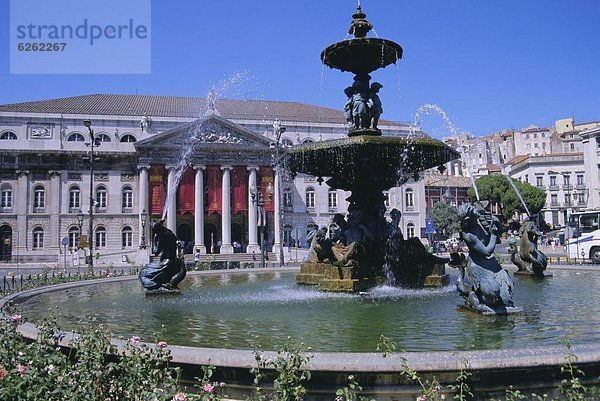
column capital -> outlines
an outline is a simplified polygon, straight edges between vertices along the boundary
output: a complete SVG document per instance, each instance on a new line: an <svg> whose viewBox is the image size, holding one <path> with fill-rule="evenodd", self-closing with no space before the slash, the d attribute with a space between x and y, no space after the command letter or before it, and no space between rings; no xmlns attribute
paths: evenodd
<svg viewBox="0 0 600 401"><path fill-rule="evenodd" d="M141 164L137 165L137 167L138 170L145 169L149 170L150 168L150 164Z"/></svg>
<svg viewBox="0 0 600 401"><path fill-rule="evenodd" d="M51 177L54 175L60 176L62 173L62 171L58 170L49 170L48 172Z"/></svg>
<svg viewBox="0 0 600 401"><path fill-rule="evenodd" d="M224 166L220 166L220 169L224 171L225 170L232 170L233 168L233 166L231 165L222 165Z"/></svg>
<svg viewBox="0 0 600 401"><path fill-rule="evenodd" d="M26 175L24 176L29 175L30 171L28 170L16 170L16 174L19 176Z"/></svg>
<svg viewBox="0 0 600 401"><path fill-rule="evenodd" d="M194 165L192 166L194 170L204 170L206 169L206 165L198 164L199 165Z"/></svg>
<svg viewBox="0 0 600 401"><path fill-rule="evenodd" d="M257 171L260 169L258 168L260 167L256 166L252 165L254 166L247 166L247 170L251 171L252 170Z"/></svg>

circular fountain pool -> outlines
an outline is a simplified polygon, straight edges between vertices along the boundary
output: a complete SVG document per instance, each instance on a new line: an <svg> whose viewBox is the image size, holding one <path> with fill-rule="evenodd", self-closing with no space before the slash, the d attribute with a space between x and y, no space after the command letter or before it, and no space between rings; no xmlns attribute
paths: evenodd
<svg viewBox="0 0 600 401"><path fill-rule="evenodd" d="M456 305L462 303L452 284L446 288L413 290L385 287L378 287L362 295L318 292L315 288L295 285L295 271L239 271L191 273L182 285L182 295L146 297L137 280L108 282L43 293L20 301L18 305L32 322L40 321L52 307L62 329L76 330L90 316L120 337L136 335L152 342L165 324L161 337L171 344L200 347L240 349L279 349L289 336L320 352L375 352L380 335L384 335L407 351L459 351L520 348L564 345L567 336L573 344L600 343L600 275L593 272L555 271L553 278L540 281L515 277L515 300L524 310L523 314L507 316L482 316L456 311Z"/></svg>

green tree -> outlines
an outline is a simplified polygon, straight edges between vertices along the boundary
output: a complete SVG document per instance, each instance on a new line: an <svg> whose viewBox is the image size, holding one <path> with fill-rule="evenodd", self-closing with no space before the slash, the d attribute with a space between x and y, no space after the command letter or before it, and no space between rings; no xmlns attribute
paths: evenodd
<svg viewBox="0 0 600 401"><path fill-rule="evenodd" d="M440 233L443 237L447 237L459 231L460 225L456 207L447 204L443 202L436 202L429 211L429 215L435 223L437 233Z"/></svg>
<svg viewBox="0 0 600 401"><path fill-rule="evenodd" d="M525 213L526 211L514 189L510 184L506 176L502 175L489 175L478 178L475 183L477 187L481 201L488 201L494 204L500 204L503 218L507 220L512 217L515 212ZM533 186L528 183L513 180L527 207L532 215L539 213L544 206L546 201L546 194L543 190ZM468 194L470 201L476 201L475 191L469 187Z"/></svg>

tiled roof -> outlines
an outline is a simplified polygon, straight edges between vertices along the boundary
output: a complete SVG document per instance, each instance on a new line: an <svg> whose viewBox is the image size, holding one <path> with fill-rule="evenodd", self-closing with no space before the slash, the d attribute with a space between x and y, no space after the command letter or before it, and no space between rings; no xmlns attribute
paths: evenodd
<svg viewBox="0 0 600 401"><path fill-rule="evenodd" d="M197 118L205 115L207 108L206 98L165 96L136 95L92 94L88 95L0 105L0 112L44 113L67 114L132 116L140 117L145 114L151 117L168 117ZM263 120L272 121L278 118L283 121L338 123L345 123L342 111L334 109L296 102L255 100L227 99L216 99L216 109L223 118L238 120ZM381 120L381 125L404 126L405 124L385 120Z"/></svg>
<svg viewBox="0 0 600 401"><path fill-rule="evenodd" d="M465 188L471 186L471 182L469 177L448 175L442 175L434 174L432 175L426 175L424 178L425 182L425 186L434 187L461 187Z"/></svg>

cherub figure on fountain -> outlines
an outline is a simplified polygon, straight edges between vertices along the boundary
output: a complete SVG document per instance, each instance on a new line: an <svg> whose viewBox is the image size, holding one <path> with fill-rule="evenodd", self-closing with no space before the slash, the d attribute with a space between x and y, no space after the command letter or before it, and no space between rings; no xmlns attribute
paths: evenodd
<svg viewBox="0 0 600 401"><path fill-rule="evenodd" d="M460 206L458 210L458 214L461 224L461 237L468 247L468 257L453 251L450 266L458 268L460 272L457 281L457 290L465 300L464 308L486 314L507 314L521 311L522 309L514 307L513 297L513 282L507 271L502 268L494 253L500 227L500 222L495 216L478 206L467 203Z"/></svg>
<svg viewBox="0 0 600 401"><path fill-rule="evenodd" d="M510 248L508 252L511 254L511 260L518 268L517 274L528 276L545 277L544 272L548 264L547 257L543 252L539 250L537 242L540 236L539 230L536 224L531 220L526 220L521 226L519 232L520 237L518 249L515 241L509 241Z"/></svg>
<svg viewBox="0 0 600 401"><path fill-rule="evenodd" d="M179 293L178 285L186 277L186 270L184 262L179 256L177 238L175 234L169 229L164 226L164 219L153 224L152 229L153 238L152 241L152 253L156 256L161 255L159 263L153 262L146 264L139 274L139 278L141 285L151 293Z"/></svg>

